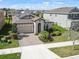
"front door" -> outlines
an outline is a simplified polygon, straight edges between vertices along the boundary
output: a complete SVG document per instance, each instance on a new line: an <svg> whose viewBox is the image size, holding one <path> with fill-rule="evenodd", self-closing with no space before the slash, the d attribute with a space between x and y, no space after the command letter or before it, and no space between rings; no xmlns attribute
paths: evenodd
<svg viewBox="0 0 79 59"><path fill-rule="evenodd" d="M38 33L41 32L41 23L38 23Z"/></svg>

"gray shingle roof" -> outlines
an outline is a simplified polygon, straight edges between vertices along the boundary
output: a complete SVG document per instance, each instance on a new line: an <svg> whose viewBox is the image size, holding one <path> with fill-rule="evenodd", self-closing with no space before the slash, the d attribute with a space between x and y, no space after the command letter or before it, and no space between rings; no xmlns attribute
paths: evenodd
<svg viewBox="0 0 79 59"><path fill-rule="evenodd" d="M63 14L61 13L65 14L68 14L74 12L76 13L79 12L79 9L75 7L61 7L63 8L58 8L47 11L46 13L58 13Z"/></svg>
<svg viewBox="0 0 79 59"><path fill-rule="evenodd" d="M16 16L11 17L13 18L13 21L12 22L16 24L23 23L32 23L37 20L41 18L37 17L36 17L29 19L25 18L27 19L22 19Z"/></svg>

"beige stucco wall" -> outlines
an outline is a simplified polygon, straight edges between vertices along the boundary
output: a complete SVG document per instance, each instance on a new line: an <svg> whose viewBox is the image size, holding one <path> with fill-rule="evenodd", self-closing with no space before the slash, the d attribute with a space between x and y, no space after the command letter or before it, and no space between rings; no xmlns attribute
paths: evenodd
<svg viewBox="0 0 79 59"><path fill-rule="evenodd" d="M44 19L50 20L51 21L55 23L56 23L64 28L65 28L69 29L71 25L71 21L72 22L69 18L68 20L68 15L62 14L50 14L52 15L48 14L43 14Z"/></svg>
<svg viewBox="0 0 79 59"><path fill-rule="evenodd" d="M44 20L40 20L42 19L35 21L34 24L34 34L38 33L38 23L41 23L41 31L44 31Z"/></svg>

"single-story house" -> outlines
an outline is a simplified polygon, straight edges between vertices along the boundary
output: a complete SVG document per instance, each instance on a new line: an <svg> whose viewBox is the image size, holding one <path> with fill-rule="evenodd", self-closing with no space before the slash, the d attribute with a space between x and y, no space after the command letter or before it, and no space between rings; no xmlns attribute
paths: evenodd
<svg viewBox="0 0 79 59"><path fill-rule="evenodd" d="M43 18L53 22L64 28L69 29L79 29L79 9L76 7L60 7L62 8L58 8L50 10L46 12L44 12L43 17Z"/></svg>
<svg viewBox="0 0 79 59"><path fill-rule="evenodd" d="M53 23L53 22L48 21L42 18L35 16L31 14L26 13L18 16L14 16L12 17L13 19L13 24L15 24L17 29L17 32L20 33L34 33L35 34L45 30L46 27L48 27L48 29L51 28L51 27Z"/></svg>

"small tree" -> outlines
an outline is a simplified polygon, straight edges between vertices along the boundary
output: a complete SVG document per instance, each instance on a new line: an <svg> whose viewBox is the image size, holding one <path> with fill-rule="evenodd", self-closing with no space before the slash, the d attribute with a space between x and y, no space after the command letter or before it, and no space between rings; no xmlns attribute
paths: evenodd
<svg viewBox="0 0 79 59"><path fill-rule="evenodd" d="M51 36L51 32L53 32L53 29L51 27L49 30L48 28L49 36L48 34L48 39L52 40L53 38Z"/></svg>

